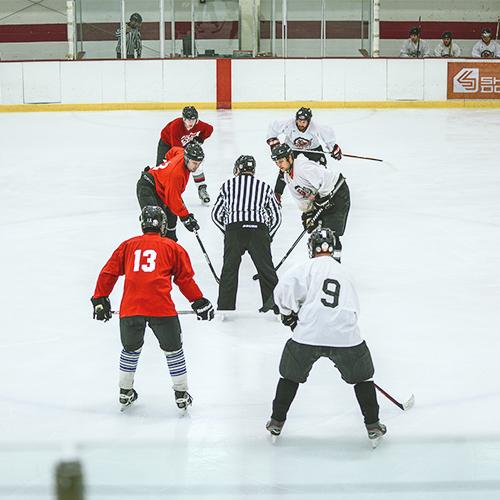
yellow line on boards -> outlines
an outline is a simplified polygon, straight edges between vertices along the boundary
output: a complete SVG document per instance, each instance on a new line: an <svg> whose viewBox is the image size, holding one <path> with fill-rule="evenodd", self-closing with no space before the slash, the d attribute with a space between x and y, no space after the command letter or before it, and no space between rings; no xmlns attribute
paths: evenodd
<svg viewBox="0 0 500 500"><path fill-rule="evenodd" d="M500 108L500 100L466 100L459 99L443 101L355 101L351 102L333 101L272 101L236 102L232 103L232 109L262 109L297 108L303 106L331 109L340 108L347 109L351 108L368 109L424 108L428 109L451 108ZM151 102L149 103L121 103L55 104L24 104L0 105L0 112L75 112L98 111L129 110L180 110L185 106L191 105L202 110L216 110L216 102L191 102L187 103L161 102Z"/></svg>

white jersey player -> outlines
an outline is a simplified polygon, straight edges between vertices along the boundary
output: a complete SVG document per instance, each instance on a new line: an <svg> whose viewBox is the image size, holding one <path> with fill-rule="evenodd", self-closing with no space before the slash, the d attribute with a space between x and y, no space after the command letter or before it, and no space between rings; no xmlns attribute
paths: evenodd
<svg viewBox="0 0 500 500"><path fill-rule="evenodd" d="M374 370L370 352L360 333L358 325L359 303L357 294L349 274L332 257L335 241L335 234L328 227L313 231L308 242L310 261L297 265L282 276L274 291L274 300L280 311L283 324L292 328L292 337L287 342L283 351L280 364L280 378L276 392L271 419L266 426L269 432L276 436L280 434L290 407L300 383L305 383L314 363L321 357L329 358L339 370L345 382L353 385L369 436L374 443L386 433L386 427L379 422L379 409L373 380Z"/></svg>
<svg viewBox="0 0 500 500"><path fill-rule="evenodd" d="M481 39L473 46L472 53L472 57L477 58L491 58L500 57L500 44L494 40L492 40L492 34L490 28L484 28L481 32Z"/></svg>
<svg viewBox="0 0 500 500"><path fill-rule="evenodd" d="M284 181L302 213L302 221L305 229L311 232L321 223L324 227L328 227L334 231L336 236L335 258L339 260L342 247L339 237L344 234L348 214L350 206L350 195L348 186L338 168L322 166L300 154L295 158L288 144L278 144L272 149L271 156L282 173Z"/></svg>
<svg viewBox="0 0 500 500"><path fill-rule="evenodd" d="M289 145L295 156L302 153L311 160L318 162L322 165L326 165L326 158L323 147L336 160L341 160L342 156L342 152L336 141L335 131L331 127L324 125L320 125L312 120L312 112L310 108L301 107L296 113L295 119L277 120L272 122L268 129L266 141L271 149L275 146L280 144L280 137L282 137L284 143ZM283 177L279 175L275 187L275 194L280 202L284 188Z"/></svg>
<svg viewBox="0 0 500 500"><path fill-rule="evenodd" d="M416 27L411 28L409 33L409 37L403 44L400 50L400 57L405 58L416 58L431 57L431 50L429 44L425 41L420 38L420 28Z"/></svg>
<svg viewBox="0 0 500 500"><path fill-rule="evenodd" d="M461 53L461 50L457 43L453 42L453 34L448 31L442 33L441 40L434 50L434 55L437 57L443 57L447 58L454 57L460 57Z"/></svg>

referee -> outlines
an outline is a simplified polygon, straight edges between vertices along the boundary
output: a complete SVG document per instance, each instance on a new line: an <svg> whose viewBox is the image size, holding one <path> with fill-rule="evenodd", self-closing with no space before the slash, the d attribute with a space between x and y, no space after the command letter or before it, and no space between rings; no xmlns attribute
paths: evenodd
<svg viewBox="0 0 500 500"><path fill-rule="evenodd" d="M223 265L219 287L218 310L235 310L239 268L243 253L248 252L258 272L263 306L259 311L264 312L274 308L272 293L278 281L272 260L270 246L271 240L281 224L281 208L271 187L266 183L254 177L256 163L253 156L242 155L235 162L233 172L234 176L224 182L212 211L212 219L225 235Z"/></svg>

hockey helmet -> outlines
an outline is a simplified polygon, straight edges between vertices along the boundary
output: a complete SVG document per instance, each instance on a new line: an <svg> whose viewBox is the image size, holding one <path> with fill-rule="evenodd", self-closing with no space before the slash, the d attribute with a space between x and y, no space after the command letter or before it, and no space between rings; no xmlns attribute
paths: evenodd
<svg viewBox="0 0 500 500"><path fill-rule="evenodd" d="M233 170L233 175L237 176L241 174L255 174L256 162L254 157L250 155L241 155L236 159Z"/></svg>
<svg viewBox="0 0 500 500"><path fill-rule="evenodd" d="M453 36L452 32L448 31L447 31L443 32L443 33L441 37L443 39L447 38L452 39L453 37Z"/></svg>
<svg viewBox="0 0 500 500"><path fill-rule="evenodd" d="M409 35L415 35L419 36L420 34L420 28L418 27L412 27L409 31Z"/></svg>
<svg viewBox="0 0 500 500"><path fill-rule="evenodd" d="M483 28L481 32L481 36L491 37L492 36L492 32L490 28L486 27L484 28Z"/></svg>
<svg viewBox="0 0 500 500"><path fill-rule="evenodd" d="M184 155L186 160L203 161L203 160L205 156L202 148L199 144L194 142L190 142L185 146L184 151Z"/></svg>
<svg viewBox="0 0 500 500"><path fill-rule="evenodd" d="M289 145L285 143L284 143L276 145L272 148L271 153L271 157L273 161L276 161L283 158L288 158L288 156L292 154L292 153L291 149Z"/></svg>
<svg viewBox="0 0 500 500"><path fill-rule="evenodd" d="M296 120L305 120L310 121L312 117L312 111L310 108L302 107L296 112Z"/></svg>
<svg viewBox="0 0 500 500"><path fill-rule="evenodd" d="M319 253L328 253L333 254L336 241L336 237L334 232L328 228L325 227L314 230L309 237L308 244L309 256L310 258L315 257Z"/></svg>
<svg viewBox="0 0 500 500"><path fill-rule="evenodd" d="M143 232L158 232L163 235L166 227L166 216L164 212L161 207L157 206L148 205L143 208L141 214L139 218L141 226Z"/></svg>
<svg viewBox="0 0 500 500"><path fill-rule="evenodd" d="M198 118L198 112L194 106L185 106L182 111L182 115L183 119L188 120L197 120Z"/></svg>
<svg viewBox="0 0 500 500"><path fill-rule="evenodd" d="M142 17L139 13L135 12L137 13L133 13L130 17L130 21L137 22L135 23L141 24L143 20L142 21Z"/></svg>

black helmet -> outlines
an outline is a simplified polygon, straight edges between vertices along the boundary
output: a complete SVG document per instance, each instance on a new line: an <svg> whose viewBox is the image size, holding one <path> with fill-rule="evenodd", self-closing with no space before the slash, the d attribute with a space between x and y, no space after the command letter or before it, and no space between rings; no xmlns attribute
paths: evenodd
<svg viewBox="0 0 500 500"><path fill-rule="evenodd" d="M250 155L240 155L235 162L233 170L233 174L236 176L241 174L245 174L249 173L253 175L255 173L256 163L255 158Z"/></svg>
<svg viewBox="0 0 500 500"><path fill-rule="evenodd" d="M491 37L492 33L490 28L486 27L482 29L481 34L483 36L487 36Z"/></svg>
<svg viewBox="0 0 500 500"><path fill-rule="evenodd" d="M164 212L161 207L157 206L150 206L152 205L143 207L141 214L139 218L141 226L143 232L158 232L163 235L166 225L166 216Z"/></svg>
<svg viewBox="0 0 500 500"><path fill-rule="evenodd" d="M334 232L330 229L325 227L326 228L319 228L313 231L309 238L308 243L309 257L315 257L319 253L325 252L333 254L336 241L336 237Z"/></svg>
<svg viewBox="0 0 500 500"><path fill-rule="evenodd" d="M142 23L142 17L139 13L135 12L137 13L133 13L130 17L130 21L133 21L137 23Z"/></svg>
<svg viewBox="0 0 500 500"><path fill-rule="evenodd" d="M296 113L296 120L305 120L310 121L312 117L312 112L310 108L301 107Z"/></svg>
<svg viewBox="0 0 500 500"><path fill-rule="evenodd" d="M203 150L200 145L194 142L190 142L185 146L184 151L184 155L186 160L188 160L203 161L203 160L205 156Z"/></svg>
<svg viewBox="0 0 500 500"><path fill-rule="evenodd" d="M420 35L420 28L418 27L412 27L409 31L409 35Z"/></svg>
<svg viewBox="0 0 500 500"><path fill-rule="evenodd" d="M198 112L194 106L187 106L183 108L182 113L182 117L187 120L197 120L198 118Z"/></svg>
<svg viewBox="0 0 500 500"><path fill-rule="evenodd" d="M452 39L453 37L453 36L452 32L448 31L447 31L443 32L443 33L441 37L442 39L447 38Z"/></svg>
<svg viewBox="0 0 500 500"><path fill-rule="evenodd" d="M277 161L278 159L285 158L292 154L292 153L291 149L289 145L285 143L284 143L276 145L272 148L271 153L271 157L273 161Z"/></svg>

